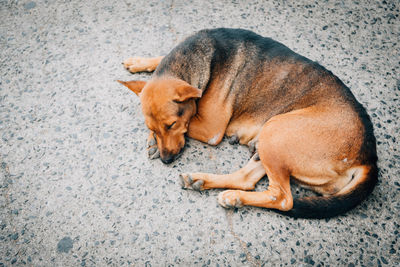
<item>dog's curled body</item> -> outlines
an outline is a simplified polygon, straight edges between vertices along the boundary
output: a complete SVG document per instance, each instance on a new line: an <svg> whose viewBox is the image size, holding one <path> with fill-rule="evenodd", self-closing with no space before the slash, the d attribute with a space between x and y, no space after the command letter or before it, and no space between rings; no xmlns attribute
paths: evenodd
<svg viewBox="0 0 400 267"><path fill-rule="evenodd" d="M141 100L147 124L158 136L168 135L168 131L160 130L159 125L165 123L160 113L171 114L163 116L179 122L181 117L172 115L178 111L188 116L182 125L186 123L188 128L179 131L195 139L214 145L218 144L226 134L243 144L257 148L260 160L253 159L241 170L231 175L191 174L181 176L185 187L203 189L216 188L234 188L220 194L219 201L225 207L247 205L272 208L291 216L315 218L330 217L345 212L360 203L371 192L377 181L376 146L371 122L366 112L350 91L337 77L317 63L297 54L282 44L249 31L237 29L215 29L201 31L187 38L160 61L151 79L141 91ZM321 194L321 196L293 200L290 191L289 177ZM186 83L201 92L192 91L183 101L177 101L173 88L183 87L182 83ZM269 179L269 189L264 192L248 192L255 184L266 173ZM169 140L179 137L164 138L158 137L157 141L162 156L168 154L167 143L175 143ZM173 150L176 155L181 148Z"/></svg>

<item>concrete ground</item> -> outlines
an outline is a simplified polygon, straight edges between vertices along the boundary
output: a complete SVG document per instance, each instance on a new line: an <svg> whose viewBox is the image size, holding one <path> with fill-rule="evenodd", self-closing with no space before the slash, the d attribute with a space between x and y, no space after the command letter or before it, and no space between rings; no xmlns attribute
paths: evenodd
<svg viewBox="0 0 400 267"><path fill-rule="evenodd" d="M247 1L175 0L96 1L0 0L0 223L0 266L235 266L396 266L400 261L399 241L400 205L399 99L400 91L399 1L363 1ZM245 208L234 211L223 210L216 202L217 190L201 193L181 190L178 181L179 172L196 171L226 173L237 169L248 161L249 153L246 147L231 146L225 141L216 148L191 140L182 157L170 166L147 159L145 147L147 133L138 98L114 80L149 79L150 75L131 75L120 64L126 57L165 55L184 37L200 29L222 27L246 28L282 42L297 52L319 62L340 77L367 109L372 118L378 143L380 182L370 198L358 207L345 215L328 220L294 220L260 208ZM265 188L265 179L256 190Z"/></svg>

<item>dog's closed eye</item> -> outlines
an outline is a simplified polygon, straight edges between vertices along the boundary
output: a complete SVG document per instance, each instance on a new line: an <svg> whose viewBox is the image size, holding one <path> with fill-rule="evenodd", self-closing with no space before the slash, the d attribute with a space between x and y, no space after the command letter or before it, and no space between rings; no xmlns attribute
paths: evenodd
<svg viewBox="0 0 400 267"><path fill-rule="evenodd" d="M176 121L172 123L173 124L167 125L165 126L167 130L170 130L176 123Z"/></svg>

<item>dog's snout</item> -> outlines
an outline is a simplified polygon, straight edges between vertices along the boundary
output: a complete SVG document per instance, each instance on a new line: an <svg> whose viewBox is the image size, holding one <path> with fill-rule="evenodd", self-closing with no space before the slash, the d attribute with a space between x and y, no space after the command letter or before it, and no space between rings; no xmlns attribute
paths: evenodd
<svg viewBox="0 0 400 267"><path fill-rule="evenodd" d="M175 158L175 155L172 154L168 154L164 156L161 156L161 161L165 164L169 164L173 162Z"/></svg>
<svg viewBox="0 0 400 267"><path fill-rule="evenodd" d="M175 160L180 157L181 154L183 149L182 150L183 146L179 151L175 152L176 151L170 151L166 149L163 149L160 154L161 161L165 164L169 164Z"/></svg>

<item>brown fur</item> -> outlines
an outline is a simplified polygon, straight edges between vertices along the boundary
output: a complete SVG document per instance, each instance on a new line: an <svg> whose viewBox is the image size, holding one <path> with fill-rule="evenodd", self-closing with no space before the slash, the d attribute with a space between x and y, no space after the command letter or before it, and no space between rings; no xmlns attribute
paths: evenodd
<svg viewBox="0 0 400 267"><path fill-rule="evenodd" d="M212 145L219 145L225 134L235 141L253 148L258 152L245 167L229 175L220 175L201 173L181 174L183 187L198 190L217 188L237 189L221 192L217 199L223 207L239 207L247 205L276 209L292 216L317 218L334 216L353 207L369 194L376 182L376 162L375 141L369 119L362 107L339 79L319 65L296 54L279 43L243 30L217 29L198 33L189 38L164 58L143 58L136 60L129 59L123 64L132 72L157 70L152 79L146 83L141 81L121 82L139 95L146 124L151 131L149 141L154 148L150 152L153 156L156 142L163 163L171 163L185 146L185 133L190 137ZM290 177L305 186L321 194L321 197L293 200L290 188ZM268 190L262 192L249 192L266 173L269 180ZM316 208L319 204L327 207Z"/></svg>

